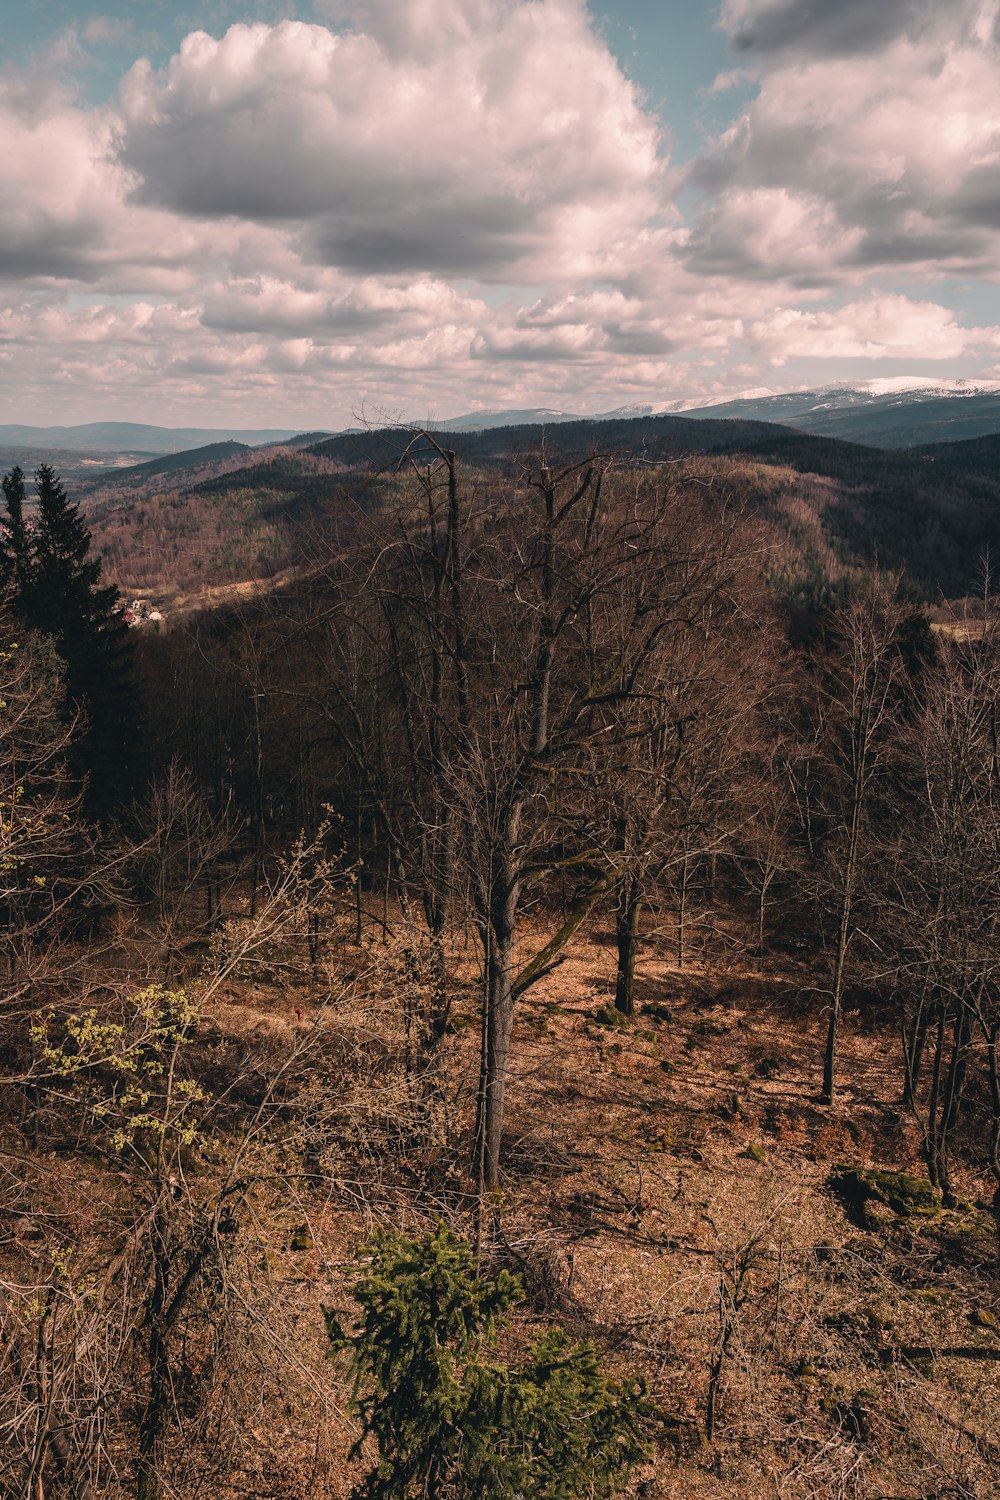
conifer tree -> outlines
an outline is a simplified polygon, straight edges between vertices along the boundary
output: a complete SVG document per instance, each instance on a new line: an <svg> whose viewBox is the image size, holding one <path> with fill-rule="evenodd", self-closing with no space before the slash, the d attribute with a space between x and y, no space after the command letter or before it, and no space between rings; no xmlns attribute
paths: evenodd
<svg viewBox="0 0 1000 1500"><path fill-rule="evenodd" d="M19 468L2 479L6 511L0 543L0 565L11 592L11 605L26 625L52 638L64 663L68 712L78 718L81 726L75 741L76 770L87 782L87 799L92 812L103 813L134 790L139 775L140 737L131 645L127 627L118 612L118 589L101 581L101 560L91 556L91 534L52 467L43 463L36 472L37 514L30 530L24 516L24 479Z"/></svg>
<svg viewBox="0 0 1000 1500"><path fill-rule="evenodd" d="M24 473L20 466L15 466L1 481L5 504L5 513L0 519L0 588L10 591L22 614L27 612L33 584L34 562L30 535L23 515L25 495Z"/></svg>
<svg viewBox="0 0 1000 1500"><path fill-rule="evenodd" d="M324 1310L333 1350L349 1352L362 1431L352 1456L369 1456L368 1438L376 1442L378 1460L352 1491L353 1500L606 1500L625 1488L634 1469L650 1452L644 1428L653 1411L640 1382L620 1384L606 1375L592 1343L572 1343L559 1328L543 1331L520 1362L509 1363L495 1351L494 1337L524 1293L517 1279L503 1270L493 1279L478 1276L472 1248L443 1227L418 1241L383 1231L368 1249L371 1258L353 1288L360 1315L356 1332L346 1336L333 1313Z"/></svg>

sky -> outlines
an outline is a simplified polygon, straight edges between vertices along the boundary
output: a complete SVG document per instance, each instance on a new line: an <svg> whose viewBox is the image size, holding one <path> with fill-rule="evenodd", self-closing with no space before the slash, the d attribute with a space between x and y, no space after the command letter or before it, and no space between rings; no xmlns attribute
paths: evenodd
<svg viewBox="0 0 1000 1500"><path fill-rule="evenodd" d="M0 422L63 423L116 419L205 426L335 428L356 421L439 419L482 408L554 407L583 413L918 375L930 379L1000 379L1000 0L471 0L152 0L93 9L77 0L0 0Z"/></svg>

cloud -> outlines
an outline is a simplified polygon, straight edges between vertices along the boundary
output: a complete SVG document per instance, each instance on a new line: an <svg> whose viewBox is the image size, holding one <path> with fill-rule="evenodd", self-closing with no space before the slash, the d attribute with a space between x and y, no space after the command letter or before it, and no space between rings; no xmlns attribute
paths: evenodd
<svg viewBox="0 0 1000 1500"><path fill-rule="evenodd" d="M395 285L371 277L348 284L335 277L329 286L309 287L271 277L256 277L214 286L206 294L201 320L205 328L229 332L262 332L284 336L311 335L376 334L383 330L422 331L441 323L470 322L486 311L484 304L441 281L425 277Z"/></svg>
<svg viewBox="0 0 1000 1500"><path fill-rule="evenodd" d="M938 0L728 0L723 9L723 23L730 32L732 45L737 51L766 56L789 48L829 56L849 56L870 52L902 35L919 36L942 11L955 8Z"/></svg>
<svg viewBox="0 0 1000 1500"><path fill-rule="evenodd" d="M105 246L107 214L115 200L107 169L101 164L110 137L108 120L83 114L62 97L50 97L47 109L29 105L9 86L0 93L0 133L5 145L0 167L0 192L4 206L0 218L0 276L77 277L87 280L95 252Z"/></svg>
<svg viewBox="0 0 1000 1500"><path fill-rule="evenodd" d="M193 31L161 70L139 58L112 103L89 108L69 75L89 67L87 47L122 48L128 35L99 16L62 35L25 70L0 73L0 195L0 396L13 415L83 419L102 410L169 420L208 417L334 427L365 402L395 412L448 415L472 405L560 405L580 411L712 394L766 382L773 366L802 383L822 382L831 361L964 361L997 358L998 330L969 327L939 300L941 273L1000 275L999 0L839 0L728 0L722 14L740 67L716 81L715 99L740 84L732 121L695 163L667 170L658 124L593 27L582 0L313 0L312 13L328 23L239 24L216 36ZM682 186L700 196L688 228L670 198Z"/></svg>
<svg viewBox="0 0 1000 1500"><path fill-rule="evenodd" d="M758 94L702 158L691 165L686 180L705 195L689 243L688 264L710 273L851 281L874 270L904 268L916 275L995 274L1000 260L1000 126L995 105L1000 92L1000 51L996 38L997 0L954 0L953 4L884 3L859 5L762 4L760 0L731 0L724 17L736 36L774 37L774 47L762 49ZM842 46L824 45L828 27L843 26ZM851 27L858 49L846 45Z"/></svg>
<svg viewBox="0 0 1000 1500"><path fill-rule="evenodd" d="M367 273L427 272L508 280L578 274L636 234L664 204L656 127L579 5L566 0L446 2L402 7L410 22L395 33L387 21L399 8L372 3L361 9L373 30L340 34L300 22L232 26L221 39L194 32L161 74L142 61L131 70L122 88L121 163L135 174L134 201L194 217L226 216L297 227L304 255L318 262ZM434 20L433 40L411 52L405 43L422 37Z"/></svg>
<svg viewBox="0 0 1000 1500"><path fill-rule="evenodd" d="M752 323L747 331L750 343L765 352L775 365L796 357L867 359L947 360L957 358L976 345L996 346L998 329L962 328L952 310L928 301L915 301L898 294L884 294L849 303L837 309L807 310L785 308Z"/></svg>

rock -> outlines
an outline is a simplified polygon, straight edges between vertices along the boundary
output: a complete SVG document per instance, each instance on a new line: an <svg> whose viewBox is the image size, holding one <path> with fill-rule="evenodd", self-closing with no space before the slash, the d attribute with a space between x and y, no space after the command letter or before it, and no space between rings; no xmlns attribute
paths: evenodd
<svg viewBox="0 0 1000 1500"><path fill-rule="evenodd" d="M290 1242L290 1250L298 1252L312 1250L313 1244L308 1225L303 1224L294 1229Z"/></svg>
<svg viewBox="0 0 1000 1500"><path fill-rule="evenodd" d="M667 1023L672 1022L675 1017L675 1011L668 1005L657 1002L653 1002L642 1005L642 1015Z"/></svg>
<svg viewBox="0 0 1000 1500"><path fill-rule="evenodd" d="M841 1200L850 1219L860 1227L868 1229L875 1227L876 1217L872 1210L874 1205L880 1204L887 1207L900 1218L932 1218L940 1216L942 1209L942 1194L927 1179L904 1173L841 1164L835 1168L826 1185Z"/></svg>

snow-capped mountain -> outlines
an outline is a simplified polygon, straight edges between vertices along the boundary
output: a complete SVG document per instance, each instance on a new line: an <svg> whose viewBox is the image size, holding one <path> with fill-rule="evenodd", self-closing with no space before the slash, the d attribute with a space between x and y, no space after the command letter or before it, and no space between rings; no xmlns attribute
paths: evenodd
<svg viewBox="0 0 1000 1500"><path fill-rule="evenodd" d="M652 415L654 408L651 404L628 404L610 411L588 416L547 407L523 409L481 409L453 418L427 424L438 431L479 431L502 427L526 425L547 425L569 422L635 418Z"/></svg>
<svg viewBox="0 0 1000 1500"><path fill-rule="evenodd" d="M913 376L880 378L853 384L796 392L749 391L732 398L674 404L658 408L662 412L681 412L692 418L762 420L792 426L808 432L881 447L902 448L930 442L958 440L988 435L1000 431L1000 380L945 380Z"/></svg>
<svg viewBox="0 0 1000 1500"><path fill-rule="evenodd" d="M972 438L1000 432L1000 380L952 380L916 375L878 378L809 390L779 391L760 386L727 396L681 398L661 403L635 403L587 416L550 407L519 409L484 409L432 424L439 431L475 431L511 426L637 418L655 415L683 415L690 418L734 419L767 421L877 447L902 448L926 443Z"/></svg>

